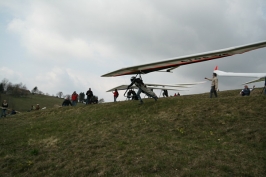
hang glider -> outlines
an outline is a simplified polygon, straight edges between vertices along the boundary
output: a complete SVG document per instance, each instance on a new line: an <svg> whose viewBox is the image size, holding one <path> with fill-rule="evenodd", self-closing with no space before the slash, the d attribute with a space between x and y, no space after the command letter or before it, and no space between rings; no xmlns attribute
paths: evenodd
<svg viewBox="0 0 266 177"><path fill-rule="evenodd" d="M145 83L146 86L156 86L154 87L158 86L165 87L165 86L170 87L182 87L189 88L191 84L192 85L202 84L206 82L207 81L204 81L200 82L189 83L185 83L171 84L163 84L149 83Z"/></svg>
<svg viewBox="0 0 266 177"><path fill-rule="evenodd" d="M165 69L167 70L164 72L170 72L180 66L190 64L207 61L221 58L231 56L236 54L240 54L261 48L266 47L266 41L262 41L260 42L254 43L240 46L232 47L224 49L218 50L202 53L191 55L184 56L176 58L149 63L130 67L123 68L103 75L100 77L112 77L125 75L138 74L145 74L156 71L161 71Z"/></svg>
<svg viewBox="0 0 266 177"><path fill-rule="evenodd" d="M237 77L244 77L257 78L255 79L245 83L243 84L246 84L258 82L264 81L266 76L266 73L241 73L227 72L219 70L218 71L218 66L216 66L215 70L213 72L217 74L219 76Z"/></svg>
<svg viewBox="0 0 266 177"><path fill-rule="evenodd" d="M162 84L155 86L149 86L146 84L144 84L148 87L147 88L153 89L168 90L184 91L189 91L187 90L180 90L176 88L167 88L170 87L177 87L179 86L168 85L168 87L166 87L162 86ZM121 85L119 86L118 86L107 91L105 92L111 92L116 90L114 89L121 90L127 90L128 86L129 85ZM138 87L134 86L129 87L132 89L138 89Z"/></svg>
<svg viewBox="0 0 266 177"><path fill-rule="evenodd" d="M152 89L165 90L169 90L182 91L190 91L188 90L181 90L177 88L173 88L161 87L156 87L148 86L148 88Z"/></svg>
<svg viewBox="0 0 266 177"><path fill-rule="evenodd" d="M121 90L126 90L128 87L128 85L122 85L115 87L105 92L112 92L116 90L114 89ZM137 89L137 87L135 86L130 87L133 89Z"/></svg>

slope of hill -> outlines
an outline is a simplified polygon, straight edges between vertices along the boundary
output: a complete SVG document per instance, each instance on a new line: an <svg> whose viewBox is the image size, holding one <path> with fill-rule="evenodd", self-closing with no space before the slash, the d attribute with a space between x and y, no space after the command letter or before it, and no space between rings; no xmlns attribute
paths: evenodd
<svg viewBox="0 0 266 177"><path fill-rule="evenodd" d="M0 176L266 176L266 123L265 119L266 111L265 107L266 96L260 94L261 90L257 89L248 97L241 97L238 90L218 92L219 98L208 99L208 93L202 94L177 97L161 98L156 102L152 99L144 99L144 104L139 106L137 101L130 101L92 105L81 105L77 107L71 107L55 108L19 114L8 118L0 119L0 163L1 167Z"/></svg>
<svg viewBox="0 0 266 177"><path fill-rule="evenodd" d="M10 109L13 108L18 111L21 112L25 112L29 110L30 110L31 106L32 105L36 106L36 104L39 104L41 108L45 107L49 108L53 108L55 104L56 105L61 105L64 99L50 96L36 94L23 97L14 97L9 95L3 94L1 94L1 100L7 100Z"/></svg>

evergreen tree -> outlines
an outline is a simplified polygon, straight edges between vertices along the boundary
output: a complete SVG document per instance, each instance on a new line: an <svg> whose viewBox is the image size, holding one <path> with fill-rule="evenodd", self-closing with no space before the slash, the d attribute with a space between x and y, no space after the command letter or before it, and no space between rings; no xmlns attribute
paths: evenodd
<svg viewBox="0 0 266 177"><path fill-rule="evenodd" d="M35 94L39 92L38 87L36 86L32 89L31 93L32 91L32 94Z"/></svg>
<svg viewBox="0 0 266 177"><path fill-rule="evenodd" d="M0 83L0 93L4 93L4 87L3 83Z"/></svg>
<svg viewBox="0 0 266 177"><path fill-rule="evenodd" d="M62 98L63 94L64 93L60 91L60 93L59 91L56 95L60 98Z"/></svg>

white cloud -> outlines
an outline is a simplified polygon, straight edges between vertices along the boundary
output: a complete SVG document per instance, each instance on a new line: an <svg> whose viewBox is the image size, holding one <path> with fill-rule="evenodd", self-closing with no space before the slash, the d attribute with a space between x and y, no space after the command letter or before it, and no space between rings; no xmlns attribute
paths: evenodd
<svg viewBox="0 0 266 177"><path fill-rule="evenodd" d="M19 72L15 71L10 68L6 67L1 67L0 70L1 75L1 79L6 79L10 82L14 84L17 84L22 82L24 85L25 83L23 83L24 78L23 79L23 74Z"/></svg>

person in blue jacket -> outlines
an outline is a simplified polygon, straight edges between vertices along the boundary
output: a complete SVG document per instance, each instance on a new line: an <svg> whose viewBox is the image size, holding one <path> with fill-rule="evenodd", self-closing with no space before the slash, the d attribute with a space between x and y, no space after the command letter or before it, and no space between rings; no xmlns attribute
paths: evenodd
<svg viewBox="0 0 266 177"><path fill-rule="evenodd" d="M253 88L249 89L251 88L248 88L247 84L246 86L245 84L244 89L239 93L243 96L249 96L252 90L253 91L255 87L255 86L254 84Z"/></svg>

